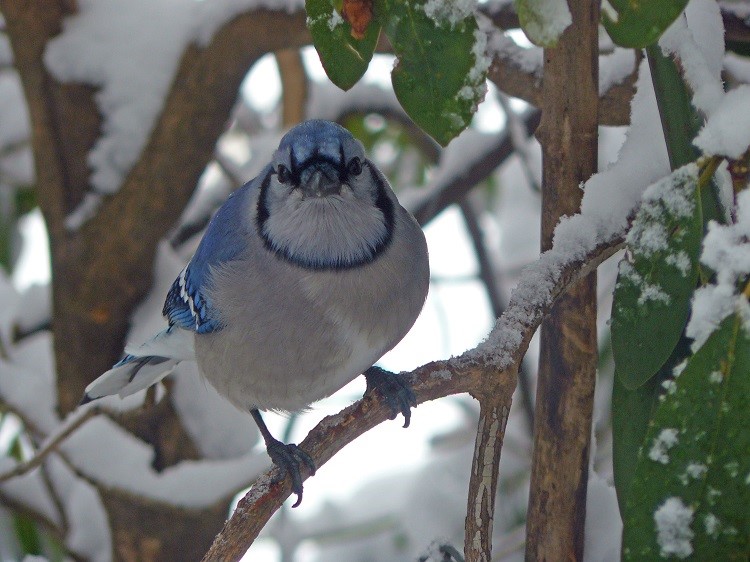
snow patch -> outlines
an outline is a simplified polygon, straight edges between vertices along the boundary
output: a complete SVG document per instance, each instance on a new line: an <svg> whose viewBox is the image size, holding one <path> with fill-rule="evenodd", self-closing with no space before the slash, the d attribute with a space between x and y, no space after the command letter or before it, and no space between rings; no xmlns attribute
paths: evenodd
<svg viewBox="0 0 750 562"><path fill-rule="evenodd" d="M655 511L654 518L657 534L657 542L660 548L660 555L664 557L675 556L680 559L686 558L692 554L693 548L691 542L694 534L690 527L693 520L694 509L685 505L679 497L670 497Z"/></svg>
<svg viewBox="0 0 750 562"><path fill-rule="evenodd" d="M526 20L523 30L530 40L537 45L554 45L563 33L572 23L572 18L566 0L527 0L525 4Z"/></svg>
<svg viewBox="0 0 750 562"><path fill-rule="evenodd" d="M694 141L695 146L707 155L720 155L737 159L747 150L750 143L750 85L742 85L724 95L720 105L709 116L706 122Z"/></svg>
<svg viewBox="0 0 750 562"><path fill-rule="evenodd" d="M671 428L667 428L662 430L658 436L654 440L651 448L648 454L649 459L653 461L665 465L669 463L668 451L678 443L678 433L677 429Z"/></svg>
<svg viewBox="0 0 750 562"><path fill-rule="evenodd" d="M716 283L696 289L693 300L691 317L686 330L686 335L694 340L692 347L693 351L699 349L722 321L732 313L739 312L743 315L745 328L748 329L748 315L744 314L748 308L747 298L737 293L736 288L738 281L745 279L750 272L750 196L750 192L742 191L737 196L736 223L724 226L712 221L708 226L708 231L704 239L701 262L716 272Z"/></svg>
<svg viewBox="0 0 750 562"><path fill-rule="evenodd" d="M476 0L428 0L422 7L426 15L438 26L448 24L452 29L474 13L476 9L477 4Z"/></svg>
<svg viewBox="0 0 750 562"><path fill-rule="evenodd" d="M95 100L103 116L102 133L89 154L88 163L92 169L91 184L96 191L107 194L116 192L141 153L161 111L183 53L191 41L205 47L219 28L240 13L259 7L291 11L301 9L301 2L294 0L214 0L207 2L192 0L167 0L160 2L145 0L79 0L78 13L64 20L62 33L47 44L44 60L49 71L58 81L90 84L99 88Z"/></svg>

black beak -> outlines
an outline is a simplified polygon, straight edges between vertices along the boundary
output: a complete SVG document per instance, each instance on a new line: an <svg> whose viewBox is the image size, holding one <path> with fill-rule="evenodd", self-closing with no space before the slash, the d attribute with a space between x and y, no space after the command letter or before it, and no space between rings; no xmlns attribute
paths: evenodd
<svg viewBox="0 0 750 562"><path fill-rule="evenodd" d="M340 193L341 187L341 182L337 177L331 178L322 170L315 170L307 181L303 181L301 187L305 195L312 197L323 197Z"/></svg>

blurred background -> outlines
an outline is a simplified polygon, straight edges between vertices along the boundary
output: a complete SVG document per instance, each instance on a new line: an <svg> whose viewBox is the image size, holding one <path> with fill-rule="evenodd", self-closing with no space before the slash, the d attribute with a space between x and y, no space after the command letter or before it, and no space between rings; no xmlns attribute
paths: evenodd
<svg viewBox="0 0 750 562"><path fill-rule="evenodd" d="M251 66L211 158L179 220L160 241L154 264L144 262L143 269L153 269L153 287L130 318L127 341L142 342L163 322L160 311L167 288L192 254L211 214L231 191L252 178L266 164L285 129L300 120L314 117L336 120L352 131L390 181L402 202L424 226L430 250L431 284L427 304L410 334L378 363L391 371L408 371L429 361L457 355L481 342L502 312L524 266L539 257L540 149L533 136L539 113L526 102L498 91L492 83L469 129L443 150L406 118L389 86L394 57L377 53L362 81L345 94L328 81L312 46L264 55ZM469 471L479 407L470 396L460 395L418 406L407 430L400 419L380 425L351 444L305 483L305 500L297 510L282 506L244 560L274 562L443 560L437 548L444 544L462 545ZM105 485L190 507L204 507L252 482L252 475L269 464L250 417L233 411L200 380L193 365L183 364L165 385L201 457L225 468L183 478L154 461L154 451L108 427L90 427L61 451L61 458L25 477L0 483L0 560L20 560L24 552L59 561L75 551L75 559L107 560L109 531L90 521L105 518L112 505L98 502L91 490ZM0 393L4 406L0 419L0 452L7 458L28 459L39 446L39 438L55 425L38 412L57 412L54 393L15 392L30 380L54 387L51 322L50 249L37 195L26 103L4 25L0 19L0 332ZM537 348L533 342L521 372L504 443L495 524L495 560L522 560L531 448ZM615 273L612 259L599 270L601 344L593 464L602 486L589 485L590 523L607 530L586 552L590 560L616 559L618 535L609 524L619 516L611 487L611 439L608 407L612 370L607 323ZM357 380L305 413L266 416L271 433L297 443L322 417L340 410L362 396L365 381ZM83 228L107 198L102 189L89 192L66 218L68 229ZM614 160L624 138L624 127L601 127L600 170ZM540 53L518 31L507 33L517 57L541 61ZM164 388L151 397L138 396L133 402L107 401L104 407L124 415L149 400L163 401ZM63 482L80 491L73 507L71 495L59 493ZM78 525L54 515L88 513ZM188 482L202 491L187 494ZM138 238L139 232L121 232L121 236Z"/></svg>

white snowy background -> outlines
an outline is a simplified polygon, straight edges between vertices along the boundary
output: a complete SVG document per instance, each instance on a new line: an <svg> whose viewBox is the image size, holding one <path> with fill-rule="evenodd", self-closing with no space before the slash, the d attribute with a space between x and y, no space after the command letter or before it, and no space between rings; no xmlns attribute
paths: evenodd
<svg viewBox="0 0 750 562"><path fill-rule="evenodd" d="M471 397L458 396L419 406L407 431L398 420L382 425L351 444L305 483L305 501L295 510L283 507L245 558L254 561L404 561L435 553L436 540L462 545L468 475L478 409ZM425 186L413 185L409 163L399 162L396 189L405 205L413 208L484 151L504 128L512 128L518 152L494 173L494 191L472 195L505 301L523 273L526 290L536 291L535 274L577 256L624 229L645 188L670 173L648 67L641 64L630 129L601 128L600 173L586 183L582 214L564 220L556 232L555 250L538 263L540 148L519 130L518 120L529 108L517 99L503 105L492 87L470 128L443 151ZM101 197L114 192L141 151L166 94L180 56L188 42L206 43L219 26L237 13L255 6L299 10L294 0L197 1L193 0L79 0L80 14L67 20L62 34L49 44L44 58L50 72L60 81L82 81L100 87L96 100L104 117L103 134L90 153L92 193L68 219L68 228L76 229L95 212ZM269 463L250 418L230 407L198 378L194 365L180 365L174 387L176 405L207 461L181 464L157 474L150 466L152 450L104 418L91 419L60 447L72 467L53 454L47 464L55 490L64 491L62 507L52 503L39 471L0 484L3 493L59 522L64 515L72 524L66 545L91 560L109 561L110 537L103 508L93 487L75 475L73 468L94 481L186 507L208 506L228 492L248 485ZM28 330L44 324L50 315L49 272L42 219L33 211L19 222L18 259L12 272L0 273L0 396L45 435L54 433L61 422L55 413L54 374L50 334L43 330L14 343L13 329ZM392 371L406 370L474 348L488 336L494 321L464 221L457 208L448 209L426 227L433 279L426 307L410 334L379 363ZM719 72L726 68L740 83L750 79L750 64L723 51L723 30L716 2L692 0L686 13L659 42L665 52L679 54L694 94L694 104L709 117L696 143L706 154L740 155L750 143L750 86L740 86L725 95ZM263 167L280 136L280 82L273 57L267 56L254 65L242 87L236 123L218 142L216 162L209 166L182 221L189 224ZM609 426L610 365L604 363L598 381L586 528L586 559L594 562L619 560L621 522L613 490ZM522 560L531 440L526 415L516 397L502 453L500 493L495 520L495 560ZM11 214L13 186L33 184L28 117L6 37L0 32L0 213ZM313 49L302 52L312 87L305 114L309 118L334 118L346 107L398 107L387 81L393 58L377 55L363 81L345 95L326 80ZM195 240L176 247L164 240L156 257L154 290L134 314L130 341L141 342L157 330L164 294L195 248ZM299 441L319 419L361 397L365 382L356 381L294 420L291 441ZM529 70L541 71L541 51L507 34L490 35L488 51L510 53ZM633 52L612 48L601 59L601 92L623 80L633 69ZM604 342L615 269L612 260L600 269L600 333ZM8 512L0 508L0 560L14 560L13 532ZM16 416L5 415L0 426L0 455L4 454L21 429ZM383 168L394 167L394 146L385 144L376 148L373 157ZM476 353L502 353L504 332L497 329ZM107 400L107 408L133 408L143 397ZM268 415L271 431L281 436L291 420ZM373 131L384 126L383 119L373 116L366 121ZM14 465L12 458L0 456L0 473ZM535 373L535 345L528 355L528 372ZM21 441L25 454L31 454L30 443Z"/></svg>

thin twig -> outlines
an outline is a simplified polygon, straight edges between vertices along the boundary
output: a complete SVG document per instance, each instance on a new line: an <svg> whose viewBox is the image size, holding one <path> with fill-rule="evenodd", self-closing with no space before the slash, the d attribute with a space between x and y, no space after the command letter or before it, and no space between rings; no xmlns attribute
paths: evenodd
<svg viewBox="0 0 750 562"><path fill-rule="evenodd" d="M42 464L46 457L60 446L60 444L92 417L99 414L100 412L98 407L91 407L80 413L76 412L70 416L68 423L66 423L54 434L48 438L46 442L36 453L32 458L24 462L17 464L15 467L0 474L0 483L25 474Z"/></svg>

